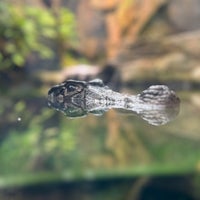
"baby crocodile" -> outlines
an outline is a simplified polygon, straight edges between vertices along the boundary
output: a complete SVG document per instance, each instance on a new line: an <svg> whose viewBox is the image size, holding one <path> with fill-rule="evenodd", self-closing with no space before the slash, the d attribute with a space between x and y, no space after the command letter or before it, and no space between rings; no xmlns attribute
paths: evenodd
<svg viewBox="0 0 200 200"><path fill-rule="evenodd" d="M62 83L51 88L48 93L48 105L53 108L64 113L65 114L70 117L77 117L84 116L90 113L97 115L101 115L106 111L113 108L118 109L122 109L127 111L131 111L139 115L146 120L151 124L158 125L164 124L171 120L172 116L174 117L178 114L180 100L176 95L174 91L170 90L167 86L163 85L157 85L151 86L140 94L136 95L121 94L112 90L107 86L103 84L102 80L96 79L88 82L73 80L68 80Z"/></svg>

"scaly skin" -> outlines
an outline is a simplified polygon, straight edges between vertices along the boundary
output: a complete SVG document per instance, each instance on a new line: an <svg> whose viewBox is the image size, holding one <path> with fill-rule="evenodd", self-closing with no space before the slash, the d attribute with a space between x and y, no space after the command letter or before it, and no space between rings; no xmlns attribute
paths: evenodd
<svg viewBox="0 0 200 200"><path fill-rule="evenodd" d="M118 92L112 91L111 89L104 85L102 81L98 79L96 79L88 82L82 81L69 80L62 83L51 88L48 93L48 105L51 107L64 113L70 117L78 117L87 115L88 113L92 113L98 115L102 114L106 111L113 108L121 109L131 111L139 115L150 123L156 125L158 125L166 123L170 120L169 113L165 111L170 110L170 114L177 115L178 110L180 101L174 92L164 85L158 85L152 86L145 90L140 94L136 95L132 95L122 94ZM164 119L162 119L165 113ZM162 113L162 116L159 114Z"/></svg>

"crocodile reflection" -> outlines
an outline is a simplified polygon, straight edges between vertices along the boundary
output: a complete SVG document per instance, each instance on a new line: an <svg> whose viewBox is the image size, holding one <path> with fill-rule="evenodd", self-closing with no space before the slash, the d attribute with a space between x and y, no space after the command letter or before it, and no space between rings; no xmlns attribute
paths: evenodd
<svg viewBox="0 0 200 200"><path fill-rule="evenodd" d="M153 125L162 125L167 123L175 118L179 112L180 99L176 95L174 91L170 90L167 86L163 85L155 85L151 86L147 89L137 95L132 95L122 94L118 92L112 91L109 87L104 85L100 79L96 79L88 82L73 80L68 80L62 83L51 88L48 92L48 106L64 113L67 116L72 118L84 116L90 113L97 115L101 115L110 109L119 109L127 111L131 111L131 113L137 114L149 123Z"/></svg>

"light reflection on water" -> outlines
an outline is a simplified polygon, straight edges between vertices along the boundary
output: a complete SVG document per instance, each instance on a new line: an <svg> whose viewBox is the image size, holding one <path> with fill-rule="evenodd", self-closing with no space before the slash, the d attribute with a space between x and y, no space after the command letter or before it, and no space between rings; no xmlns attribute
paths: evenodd
<svg viewBox="0 0 200 200"><path fill-rule="evenodd" d="M10 176L19 174L21 179L29 182L29 177L25 174L34 173L34 181L39 176L38 180L46 179L52 181L60 179L69 181L78 180L83 180L113 177L129 177L137 175L162 174L169 174L173 173L182 174L199 170L200 146L199 148L200 136L199 132L200 128L199 119L200 119L199 104L200 100L199 93L190 91L191 92L177 93L181 100L181 109L179 114L179 106L172 110L169 108L161 110L148 110L148 112L122 114L112 109L100 116L95 116L90 113L87 117L81 118L71 119L60 113L48 108L45 103L38 113L34 113L30 121L28 121L30 113L25 112L32 110L31 106L26 107L25 111L15 115L15 121L19 120L16 127L20 124L20 129L8 133L5 138L1 141L0 152L1 169L0 176L5 177L6 172ZM159 120L162 118L170 119L169 123L162 126L152 126L140 118L145 118L149 120ZM59 177L51 179L51 175L43 177L42 173L49 172L55 176L60 171ZM37 99L30 98L34 106ZM129 92L134 95L134 90ZM5 179L0 179L4 182Z"/></svg>

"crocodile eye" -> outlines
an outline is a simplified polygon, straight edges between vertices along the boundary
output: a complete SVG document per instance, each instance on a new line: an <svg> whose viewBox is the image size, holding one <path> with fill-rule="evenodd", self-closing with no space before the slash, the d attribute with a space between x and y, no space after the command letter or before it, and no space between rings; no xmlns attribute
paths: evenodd
<svg viewBox="0 0 200 200"><path fill-rule="evenodd" d="M77 87L75 85L71 84L67 86L67 91L69 92L73 92L77 90Z"/></svg>

